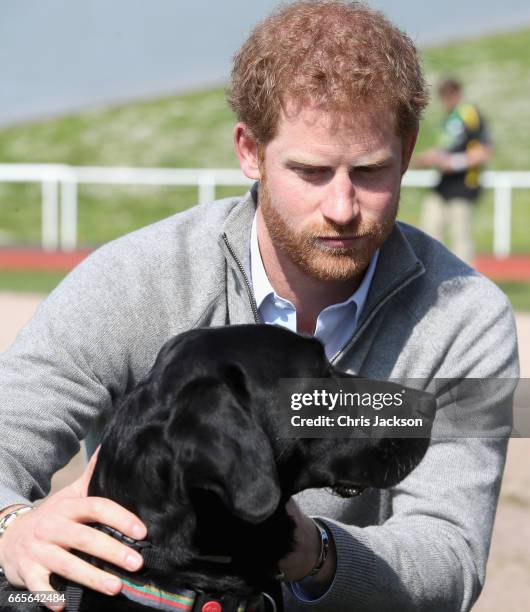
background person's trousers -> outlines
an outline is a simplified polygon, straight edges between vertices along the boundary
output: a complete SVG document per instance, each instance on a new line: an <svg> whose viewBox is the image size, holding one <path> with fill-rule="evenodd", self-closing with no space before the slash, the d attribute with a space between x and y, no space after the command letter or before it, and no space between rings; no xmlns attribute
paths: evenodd
<svg viewBox="0 0 530 612"><path fill-rule="evenodd" d="M451 250L461 259L471 265L474 257L473 228L473 213L474 203L464 198L454 198L446 201L437 193L431 191L425 198L422 204L421 226L424 231L442 243L444 239L444 231L447 224L449 229L450 243Z"/></svg>

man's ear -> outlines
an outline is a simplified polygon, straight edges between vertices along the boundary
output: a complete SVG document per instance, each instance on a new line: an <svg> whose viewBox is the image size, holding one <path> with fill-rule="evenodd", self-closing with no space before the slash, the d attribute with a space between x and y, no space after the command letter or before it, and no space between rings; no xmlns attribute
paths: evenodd
<svg viewBox="0 0 530 612"><path fill-rule="evenodd" d="M281 495L276 467L270 444L266 435L254 420L252 414L242 403L240 397L234 393L233 385L212 377L203 377L187 384L175 400L180 404L169 426L169 439L174 439L177 447L174 452L183 459L182 467L188 490L201 489L215 493L230 513L248 522L255 524L262 522L274 513L280 501Z"/></svg>
<svg viewBox="0 0 530 612"><path fill-rule="evenodd" d="M417 141L419 131L420 130L416 129L407 134L402 137L402 160L401 175L403 176L407 170L409 166L412 155Z"/></svg>
<svg viewBox="0 0 530 612"><path fill-rule="evenodd" d="M255 180L260 180L261 174L259 169L258 148L258 144L247 125L239 121L235 126L233 131L235 152L238 158L242 170L246 177Z"/></svg>

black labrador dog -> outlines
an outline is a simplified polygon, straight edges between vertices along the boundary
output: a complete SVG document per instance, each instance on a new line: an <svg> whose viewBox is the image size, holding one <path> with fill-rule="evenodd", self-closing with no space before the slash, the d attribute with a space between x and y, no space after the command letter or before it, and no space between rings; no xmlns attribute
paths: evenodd
<svg viewBox="0 0 530 612"><path fill-rule="evenodd" d="M330 366L320 342L271 325L244 325L219 328L196 329L174 337L163 346L149 375L118 405L105 433L88 494L110 498L137 514L149 528L147 542L135 542L104 526L96 526L141 551L146 564L138 573L128 573L91 558L94 563L121 576L125 584L121 595L108 597L87 589L71 609L92 610L140 610L154 600L161 609L220 612L268 609L258 595L269 590L276 573L277 562L294 548L294 524L284 507L291 496L307 488L329 487L344 496L356 494L362 487L390 487L408 475L421 460L429 444L428 438L399 439L384 435L343 439L291 437L280 414L279 379L326 379L346 376ZM421 401L423 414L432 420L435 403ZM80 596L75 586L69 593Z"/></svg>

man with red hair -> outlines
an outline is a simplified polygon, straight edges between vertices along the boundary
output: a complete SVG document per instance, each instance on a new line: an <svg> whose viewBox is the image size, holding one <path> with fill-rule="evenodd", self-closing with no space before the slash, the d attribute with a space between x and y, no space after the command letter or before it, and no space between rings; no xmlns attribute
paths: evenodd
<svg viewBox="0 0 530 612"><path fill-rule="evenodd" d="M257 182L246 196L196 207L102 247L78 267L49 298L0 363L0 383L5 429L1 452L0 508L24 510L12 518L0 539L0 561L10 582L35 590L48 590L50 571L114 595L120 590L119 581L67 552L72 546L125 568L137 568L141 562L122 544L84 525L88 522L105 523L132 537L145 537L145 526L113 502L85 497L90 466L82 479L29 512L23 507L48 490L50 475L68 460L86 435L88 449L95 449L107 414L127 389L146 374L159 348L171 335L196 327L254 322L280 325L320 338L330 361L342 370L372 378L416 380L419 387L430 388L435 379L516 378L517 356L513 316L503 293L421 231L396 221L401 181L411 158L427 94L414 44L382 15L358 2L298 1L282 8L258 25L235 57L229 101L237 116L233 142L244 174ZM396 487L347 500L322 491L305 491L288 505L297 525L297 548L279 564L287 580L283 601L288 610L312 609L324 612L400 610L469 610L481 591L509 432L512 384L500 392L480 399L481 437L448 436L437 417L430 448L420 466ZM437 395L448 424L465 418L465 410L479 401L473 394L460 407L446 384ZM320 518L318 530L310 516Z"/></svg>

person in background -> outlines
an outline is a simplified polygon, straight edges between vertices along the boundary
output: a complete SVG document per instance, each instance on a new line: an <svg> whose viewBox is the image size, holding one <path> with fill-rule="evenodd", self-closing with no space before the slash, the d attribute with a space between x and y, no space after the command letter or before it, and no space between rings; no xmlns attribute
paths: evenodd
<svg viewBox="0 0 530 612"><path fill-rule="evenodd" d="M482 165L489 161L491 154L491 145L485 121L476 106L464 100L462 86L460 82L453 78L445 78L438 87L439 98L446 111L438 146L417 155L413 161L413 168L435 168L441 172L439 182L423 201L421 227L429 234L438 240L443 241L445 225L449 226L452 250L460 258L468 264L472 263L474 256L473 227L473 211L480 193L480 173Z"/></svg>

